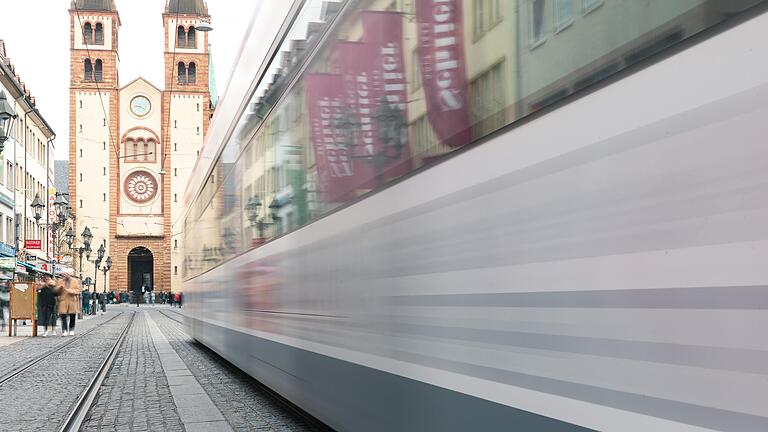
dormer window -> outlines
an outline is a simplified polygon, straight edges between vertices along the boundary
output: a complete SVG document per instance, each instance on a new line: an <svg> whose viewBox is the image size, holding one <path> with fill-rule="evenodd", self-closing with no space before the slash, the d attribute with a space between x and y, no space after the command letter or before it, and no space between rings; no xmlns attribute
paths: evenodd
<svg viewBox="0 0 768 432"><path fill-rule="evenodd" d="M95 28L95 33L94 44L97 45L104 45L104 31L103 24L101 23L96 23Z"/></svg>

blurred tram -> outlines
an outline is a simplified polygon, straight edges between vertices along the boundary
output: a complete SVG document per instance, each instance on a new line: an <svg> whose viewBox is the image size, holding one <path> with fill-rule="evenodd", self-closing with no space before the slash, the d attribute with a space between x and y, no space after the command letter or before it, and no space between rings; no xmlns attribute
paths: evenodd
<svg viewBox="0 0 768 432"><path fill-rule="evenodd" d="M768 17L765 0L307 0L260 2L225 96L217 110L186 194L184 292L191 335L329 427L343 431L592 430L647 431L678 430L768 431L768 190Z"/></svg>

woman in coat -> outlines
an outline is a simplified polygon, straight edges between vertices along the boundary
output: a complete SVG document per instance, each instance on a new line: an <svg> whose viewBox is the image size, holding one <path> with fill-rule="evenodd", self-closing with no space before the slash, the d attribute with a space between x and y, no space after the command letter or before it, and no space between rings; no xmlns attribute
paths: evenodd
<svg viewBox="0 0 768 432"><path fill-rule="evenodd" d="M56 334L55 329L56 324L54 311L56 304L55 292L56 286L52 279L47 275L43 277L42 285L38 293L39 319L39 323L45 327L45 332L42 337Z"/></svg>
<svg viewBox="0 0 768 432"><path fill-rule="evenodd" d="M57 289L57 295L59 295L59 299L58 312L61 318L62 330L62 336L73 336L74 332L76 315L79 311L79 305L78 296L82 290L77 279L72 278L70 273L65 272L62 280Z"/></svg>

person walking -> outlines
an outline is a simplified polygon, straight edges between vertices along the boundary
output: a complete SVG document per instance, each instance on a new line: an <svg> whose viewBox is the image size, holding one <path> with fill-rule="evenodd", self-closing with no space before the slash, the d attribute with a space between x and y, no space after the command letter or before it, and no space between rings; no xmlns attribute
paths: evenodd
<svg viewBox="0 0 768 432"><path fill-rule="evenodd" d="M78 281L72 277L73 272L70 270L64 272L62 282L57 286L56 293L59 297L58 312L60 316L62 328L62 336L74 336L74 332L76 316L79 310L78 297L82 290Z"/></svg>
<svg viewBox="0 0 768 432"><path fill-rule="evenodd" d="M90 312L90 308L91 294L89 289L85 289L82 293L82 311L83 315L88 315Z"/></svg>
<svg viewBox="0 0 768 432"><path fill-rule="evenodd" d="M56 304L56 297L55 292L56 286L50 276L46 275L42 278L42 285L38 292L38 308L39 324L44 326L45 331L42 336L46 337L51 335L55 336L56 334L55 330L56 326L55 317L54 313Z"/></svg>
<svg viewBox="0 0 768 432"><path fill-rule="evenodd" d="M143 283L141 286L135 289L134 290L134 296L137 308L138 307L139 307L141 299L146 289L145 285Z"/></svg>
<svg viewBox="0 0 768 432"><path fill-rule="evenodd" d="M100 292L102 293L98 293L98 300L102 316L106 311L106 299L107 297L105 292Z"/></svg>

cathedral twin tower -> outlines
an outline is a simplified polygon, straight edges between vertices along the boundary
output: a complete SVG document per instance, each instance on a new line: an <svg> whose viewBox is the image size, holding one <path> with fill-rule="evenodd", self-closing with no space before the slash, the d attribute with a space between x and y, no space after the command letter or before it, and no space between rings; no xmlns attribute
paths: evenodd
<svg viewBox="0 0 768 432"><path fill-rule="evenodd" d="M69 196L78 235L87 226L93 235L92 247L94 251L103 243L114 264L108 275L107 291L125 291L148 285L157 290L180 291L184 256L183 231L184 192L207 131L212 110L209 86L208 34L197 30L199 24L210 20L204 0L169 0L162 15L164 26L164 91L141 77L121 87L118 77L120 17L113 0L73 0L70 7L71 49L69 173ZM93 276L93 267L83 263L84 276ZM97 288L101 292L104 281L99 279Z"/></svg>

